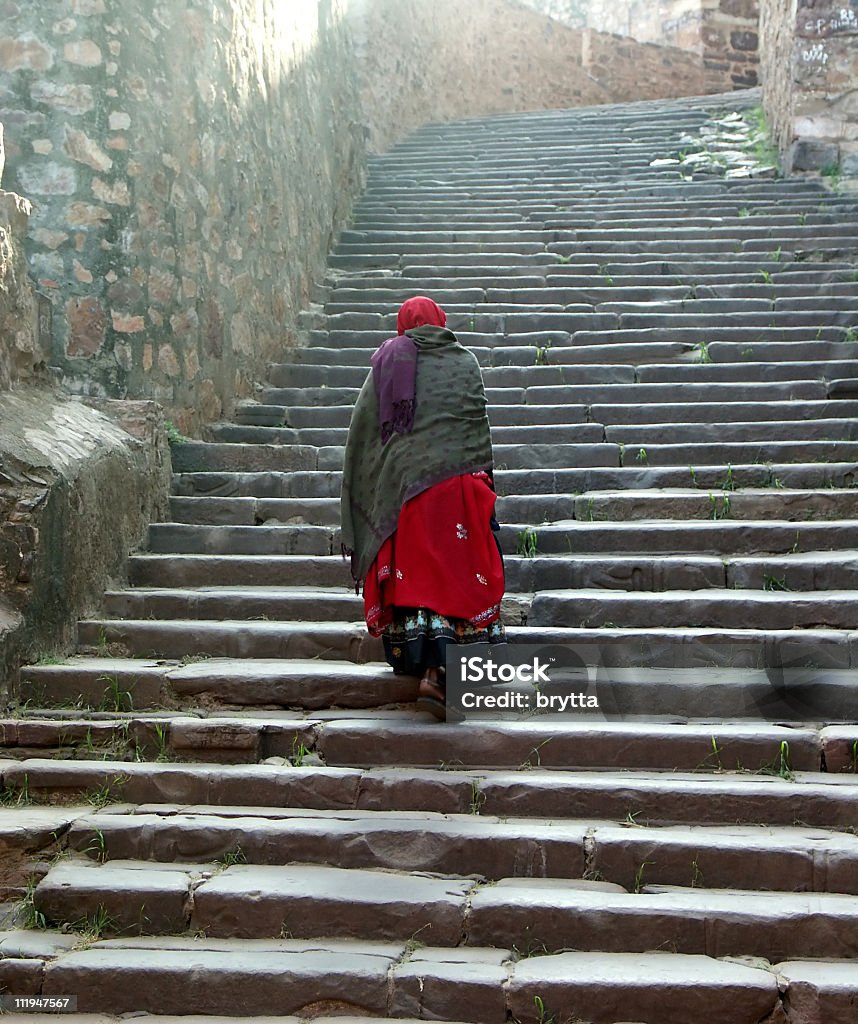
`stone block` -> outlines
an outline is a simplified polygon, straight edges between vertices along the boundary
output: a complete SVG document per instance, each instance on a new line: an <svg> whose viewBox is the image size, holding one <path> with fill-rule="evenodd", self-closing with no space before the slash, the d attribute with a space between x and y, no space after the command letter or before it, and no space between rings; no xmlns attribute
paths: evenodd
<svg viewBox="0 0 858 1024"><path fill-rule="evenodd" d="M821 171L827 168L839 166L839 148L836 143L807 139L798 139L791 147L786 158L787 165L793 171Z"/></svg>

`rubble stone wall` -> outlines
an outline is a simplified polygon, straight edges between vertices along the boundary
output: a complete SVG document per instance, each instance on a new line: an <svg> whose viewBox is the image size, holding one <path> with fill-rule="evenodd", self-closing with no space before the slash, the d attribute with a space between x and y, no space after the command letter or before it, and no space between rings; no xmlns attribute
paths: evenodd
<svg viewBox="0 0 858 1024"><path fill-rule="evenodd" d="M294 343L295 315L309 300L311 286L362 182L363 142L341 0L49 0L0 0L0 119L7 127L7 186L33 200L29 260L38 289L51 299L54 337L51 360L72 390L89 394L156 398L166 405L179 428L188 434L230 410L235 395L247 394L270 360Z"/></svg>
<svg viewBox="0 0 858 1024"><path fill-rule="evenodd" d="M700 51L702 15L700 0L521 0L528 6L574 28L588 28L604 33L621 35L642 42L650 42Z"/></svg>
<svg viewBox="0 0 858 1024"><path fill-rule="evenodd" d="M786 171L807 171L858 176L858 0L763 0L761 22L764 45L763 85L765 109L783 154Z"/></svg>
<svg viewBox="0 0 858 1024"><path fill-rule="evenodd" d="M568 107L699 94L702 84L702 65L699 55L598 32L573 28L512 0L432 0L354 0L349 17L356 44L362 97L371 148L380 152L423 123L487 114Z"/></svg>
<svg viewBox="0 0 858 1024"><path fill-rule="evenodd" d="M44 373L45 355L40 348L36 298L29 277L25 250L30 210L28 201L14 193L0 190L0 393L20 381L32 381ZM3 142L3 127L0 123L0 183L2 179L4 157Z"/></svg>
<svg viewBox="0 0 858 1024"><path fill-rule="evenodd" d="M760 15L759 0L701 0L702 16L702 50L705 68L704 92L710 93L755 87L758 83L759 59L759 27Z"/></svg>

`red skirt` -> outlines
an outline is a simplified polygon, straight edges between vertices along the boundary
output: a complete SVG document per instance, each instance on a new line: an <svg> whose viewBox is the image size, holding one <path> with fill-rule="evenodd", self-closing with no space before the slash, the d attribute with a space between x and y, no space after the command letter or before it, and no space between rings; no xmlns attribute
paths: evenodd
<svg viewBox="0 0 858 1024"><path fill-rule="evenodd" d="M392 621L395 607L426 608L448 618L462 619L484 628L499 617L504 584L502 559L490 527L496 496L484 472L450 478L428 489L404 504L399 515L397 530L381 547L364 581L364 608L367 627L372 636L379 636Z"/></svg>

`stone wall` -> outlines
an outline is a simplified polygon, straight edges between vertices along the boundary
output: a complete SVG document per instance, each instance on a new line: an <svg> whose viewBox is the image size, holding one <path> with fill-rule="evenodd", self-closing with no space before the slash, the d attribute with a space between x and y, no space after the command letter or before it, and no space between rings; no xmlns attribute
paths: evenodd
<svg viewBox="0 0 858 1024"><path fill-rule="evenodd" d="M27 200L13 193L0 190L0 392L21 381L32 381L43 372L45 355L40 348L36 298L29 278L25 251L30 205ZM0 123L0 182L2 182L4 158L3 127Z"/></svg>
<svg viewBox="0 0 858 1024"><path fill-rule="evenodd" d="M758 85L759 51L759 0L701 0L702 14L702 48L705 70L704 90L707 94L736 89L749 88Z"/></svg>
<svg viewBox="0 0 858 1024"><path fill-rule="evenodd" d="M702 19L701 0L522 0L526 5L571 27L592 29L599 32L621 35L640 41L679 47L700 52L702 48L701 33Z"/></svg>
<svg viewBox="0 0 858 1024"><path fill-rule="evenodd" d="M349 18L355 39L363 103L371 149L382 151L422 123L495 113L580 106L650 98L666 98L700 93L702 78L700 57L675 48L659 47L564 25L513 0L432 0L360 0L351 5Z"/></svg>
<svg viewBox="0 0 858 1024"><path fill-rule="evenodd" d="M763 70L764 104L784 157L786 171L811 171L858 176L858 0L763 0L761 23L765 54Z"/></svg>
<svg viewBox="0 0 858 1024"><path fill-rule="evenodd" d="M247 394L269 361L294 342L294 321L361 184L363 141L342 11L345 0L162 0L0 0L0 121L7 123L8 185L34 200L29 263L39 290L51 298L54 340L51 359L71 389L89 394L156 398L166 405L180 429L188 434L230 410L235 395Z"/></svg>
<svg viewBox="0 0 858 1024"><path fill-rule="evenodd" d="M45 656L68 653L75 645L77 620L99 608L106 586L124 581L128 553L139 545L151 521L165 518L170 474L170 464L162 411L153 403L98 400L94 409L79 399L59 396L47 389L22 386L0 395L0 701L5 699L18 664Z"/></svg>

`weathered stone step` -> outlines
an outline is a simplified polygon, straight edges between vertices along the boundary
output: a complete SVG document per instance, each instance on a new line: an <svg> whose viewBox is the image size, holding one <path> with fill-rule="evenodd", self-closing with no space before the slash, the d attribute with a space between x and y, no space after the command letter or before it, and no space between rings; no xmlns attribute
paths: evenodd
<svg viewBox="0 0 858 1024"><path fill-rule="evenodd" d="M495 470L495 484L500 495L559 493L582 493L586 491L664 487L688 487L705 490L722 490L727 478L727 465L690 467L650 466L633 459L633 464L621 467L560 470ZM187 473L174 475L173 494L194 497L253 497L260 498L303 497L339 497L341 476L337 471L307 473L273 472L241 473ZM732 463L730 469L732 487L737 488L755 488L824 489L853 487L858 479L858 466L854 461L839 463ZM536 411L553 406L530 407Z"/></svg>
<svg viewBox="0 0 858 1024"><path fill-rule="evenodd" d="M592 400L594 404L497 404L489 407L488 414L493 428L525 425L585 423L589 419L605 424L645 422L716 422L726 418L737 421L836 418L853 415L858 402L855 398L826 401L824 395L809 398L805 387L801 386L789 395L767 400L755 389L742 400L734 400L724 391L723 401L693 400L697 386L684 384L680 392L668 385L660 389L647 386L606 386L601 392L601 397L617 398L609 404L593 396L597 389L582 388L584 402ZM351 415L351 406L343 405L322 407L312 406L272 407L280 410L280 418L296 429L347 429ZM746 393L746 385L733 389L738 396ZM632 401L640 393L642 401Z"/></svg>
<svg viewBox="0 0 858 1024"><path fill-rule="evenodd" d="M608 425L652 423L710 423L731 424L740 422L749 423L754 421L787 423L792 420L825 420L858 415L858 401L831 401L787 400L783 401L735 402L679 402L665 403L653 402L639 403L594 404L587 407L587 414L592 420Z"/></svg>
<svg viewBox="0 0 858 1024"><path fill-rule="evenodd" d="M742 402L754 401L825 400L828 396L825 382L817 378L732 381L705 379L700 372L695 379L684 381L680 392L676 382L666 381L628 383L533 385L526 388L508 387L487 388L488 406L499 405L555 406L567 404L674 402L681 396L686 401L717 402L723 400ZM268 388L263 391L266 402L291 407L304 407L318 399L318 406L353 406L360 389L308 388ZM202 467L193 471L180 464L176 472L202 471ZM691 368L696 371L707 370L706 364ZM183 451L186 445L176 446L176 451ZM230 446L236 449L236 456L241 446ZM253 471L253 467L245 467L245 471ZM814 364L798 364L803 367Z"/></svg>
<svg viewBox="0 0 858 1024"><path fill-rule="evenodd" d="M274 659L278 658L347 660L360 664L383 659L382 640L369 637L362 617L351 622L293 622L242 620L82 620L78 625L78 639L83 653L94 653L104 646L106 653L121 653L132 657L186 659L201 657ZM194 585L191 581L193 569L202 569L207 579L211 577L211 556L167 556L168 569L154 585ZM258 576L264 576L265 557L257 556L259 566L248 566L248 574L256 567ZM195 560L190 569L188 573L188 560ZM246 562L249 556L243 556L239 561Z"/></svg>
<svg viewBox="0 0 858 1024"><path fill-rule="evenodd" d="M10 799L0 809L0 845L3 851L3 868L2 893L4 902L24 895L28 881L33 875L36 863L49 860L60 853L65 835L75 815L66 809L51 807L32 806L24 798L19 805ZM85 813L92 809L87 807Z"/></svg>
<svg viewBox="0 0 858 1024"><path fill-rule="evenodd" d="M818 341L814 340L760 341L667 341L611 342L612 334L602 335L597 344L573 344L573 335L558 331L547 331L508 336L492 349L471 348L483 366L483 378L489 387L528 386L532 384L591 383L585 377L594 375L607 376L609 367L645 365L719 363L741 364L768 362L813 364L830 363L837 369L858 356L858 341ZM315 353L322 350L307 349L308 360L278 365L271 374L278 387L360 387L368 374L370 349L346 349L338 364L322 364ZM318 439L294 433L289 444L318 444ZM216 424L208 429L215 440L224 440L222 425ZM244 430L261 429L265 424L240 427ZM590 374L582 372L582 364L589 364ZM547 370L545 366L559 367L563 370ZM511 372L497 372L511 367L516 368Z"/></svg>
<svg viewBox="0 0 858 1024"><path fill-rule="evenodd" d="M233 424L213 424L205 430L215 442L250 444L307 445L323 445L329 447L345 447L348 433L347 428L280 428L257 426L240 426ZM604 432L600 424L584 423L559 424L555 423L546 425L518 425L492 428L492 437L495 445L543 443L550 441L554 443L572 444L598 443L604 440Z"/></svg>
<svg viewBox="0 0 858 1024"><path fill-rule="evenodd" d="M780 364L773 364L750 360L743 364L725 364L707 363L679 365L664 364L642 365L637 366L637 378L642 384L670 382L684 383L689 377L696 380L727 381L769 380L794 381L823 378L827 380L854 376L855 364L851 361L827 361L817 362L797 361ZM828 330L822 330L823 336Z"/></svg>
<svg viewBox="0 0 858 1024"><path fill-rule="evenodd" d="M580 207L574 211L522 207L520 212L490 211L409 212L409 223L421 230L436 230L448 233L496 228L506 231L542 229L546 230L617 229L626 230L644 226L657 216L659 225L666 228L731 228L740 234L746 229L758 230L762 227L787 226L843 225L850 221L858 222L858 204L785 209L778 205L756 204L739 208L738 204L700 203L690 214L688 204L641 203L640 207L613 207L608 202L604 209ZM384 207L361 207L352 221L352 230L366 237L381 232L402 232L402 212L385 211Z"/></svg>
<svg viewBox="0 0 858 1024"><path fill-rule="evenodd" d="M729 241L728 251L745 251L758 248L752 243L766 241L765 252L775 251L779 245L791 249L821 242L841 242L846 245L858 245L858 216L851 222L804 224L797 222L760 224L748 218L740 225L715 222L668 224L661 221L620 226L604 223L592 227L576 225L571 221L568 227L547 223L522 229L502 226L494 228L445 230L417 227L408 229L370 228L346 230L341 233L334 252L351 253L364 249L369 253L387 252L389 247L398 252L411 253L439 246L469 245L475 249L498 244L512 249L523 243L551 243L549 251L564 252L561 246L576 244L575 251L594 243L600 246L623 242L627 251L649 251L661 243L670 242L682 247L700 242ZM643 250L637 248L641 243L648 247Z"/></svg>
<svg viewBox="0 0 858 1024"><path fill-rule="evenodd" d="M654 289L654 298L669 289L685 289L677 297L689 296L693 287L705 295L705 289L731 289L753 287L752 295L772 296L790 288L801 288L805 293L820 294L819 289L837 288L848 296L853 273L847 265L801 263L790 265L766 261L742 262L734 258L720 262L696 261L679 264L661 261L655 263L631 258L625 261L617 258L598 264L575 259L566 264L555 259L526 267L468 264L460 267L439 265L404 265L399 273L383 272L381 277L357 273L341 274L329 278L322 302L366 298L367 302L376 304L372 312L384 312L384 303L397 304L421 288L435 293L470 294L479 290L486 297L470 301L487 304L511 301L510 295L520 295L522 303L530 300L533 289L573 290L572 302L589 302L585 289L599 289L607 301L623 295L623 288ZM549 301L548 295L538 301Z"/></svg>
<svg viewBox="0 0 858 1024"><path fill-rule="evenodd" d="M589 287L535 287L507 289L489 288L477 298L468 298L469 289L460 293L448 292L449 300L433 290L434 299L444 305L448 326L452 331L493 329L495 324L503 326L507 316L550 313L556 314L589 313L619 316L635 314L652 315L725 314L727 324L737 321L739 313L778 314L782 322L789 313L796 326L812 322L806 315L811 309L823 314L812 323L830 322L825 314L841 312L848 326L848 313L855 317L854 300L846 283L840 286L844 293L821 295L806 285L801 294L780 296L780 291L762 282L754 285L759 297L741 297L732 292L728 296L705 295L706 285L667 288L608 286L604 278ZM317 322L318 327L378 328L395 332L395 317L379 309L408 298L413 288L400 289L401 300L391 291L372 301L328 300L325 305L325 323ZM304 361L296 351L290 361ZM770 316L765 326L777 319Z"/></svg>
<svg viewBox="0 0 858 1024"><path fill-rule="evenodd" d="M222 588L213 587L192 589L146 588L106 592L104 602L104 612L109 617L123 619L161 619L288 620L355 621L363 616L363 599L343 587L335 588L309 588L300 586L259 588Z"/></svg>
<svg viewBox="0 0 858 1024"><path fill-rule="evenodd" d="M94 857L96 833L103 837L104 856L110 859L144 859L151 862L186 860L199 863L217 859L239 847L250 863L275 865L293 862L469 874L485 877L575 878L587 872L632 891L636 884L685 885L704 882L709 888L754 888L762 871L771 890L857 894L858 842L853 834L802 827L750 825L650 827L639 821L635 827L596 820L503 820L487 815L441 815L422 812L348 811L329 812L247 807L184 807L148 805L129 813L87 811L70 815L69 847Z"/></svg>
<svg viewBox="0 0 858 1024"><path fill-rule="evenodd" d="M449 226L455 228L462 224L487 223L532 225L568 220L581 225L638 221L656 217L667 222L683 223L683 217L689 215L689 198L639 196L633 203L621 193L603 193L595 199L578 196L555 201L532 199L519 201L512 212L506 202L482 202L477 206L472 199L455 200L431 199L409 201L401 196L395 203L363 199L356 204L354 218L355 226L379 224L401 226L405 217L411 223ZM831 194L757 199L746 193L744 198L715 197L694 199L693 217L728 219L742 225L750 218L752 224L769 217L795 222L804 216L809 220L813 217L852 219L858 212L858 204L853 200Z"/></svg>
<svg viewBox="0 0 858 1024"><path fill-rule="evenodd" d="M514 623L522 609L512 595L529 595L541 589L583 589L602 588L643 591L741 586L750 589L765 589L767 582L773 589L803 591L850 588L855 581L856 568L854 550L833 546L830 552L772 554L757 558L685 553L680 555L629 552L603 555L577 552L574 558L560 554L523 557L512 553L520 549L526 528L507 531L504 544L508 601L504 608L508 624ZM173 605L177 610L193 601L196 593L188 593L188 587L213 591L192 613L186 608L181 618L262 618L277 619L283 616L267 611L248 616L242 594L214 594L226 588L281 588L286 572L292 586L346 588L346 570L338 558L282 556L252 556L178 555L174 566L161 555L138 556L133 567L138 588L159 589L158 570L159 566L167 576L160 588L177 592ZM731 508L729 499L714 495L708 505L722 515ZM233 596L232 609L240 614L226 615L227 598ZM363 611L358 606L350 618L359 620ZM807 515L798 508L796 516ZM583 522L589 522L585 508ZM538 547L541 534L535 532Z"/></svg>
<svg viewBox="0 0 858 1024"><path fill-rule="evenodd" d="M858 443L848 440L825 439L813 440L759 440L711 442L707 440L674 444L647 440L646 445L633 452L624 452L622 437L618 437L616 443L543 443L513 444L499 443L494 446L495 466L500 469L525 469L537 462L543 468L566 469L576 467L613 467L633 459L639 463L655 465L705 465L735 463L745 459L754 459L761 463L769 462L854 461L858 455ZM345 448L333 446L315 449L317 455L316 464L319 469L332 470L342 469ZM289 451L288 447L273 445L248 446L249 451L262 451L265 457L246 461L256 463L258 467L277 468L277 450ZM183 467L186 471L222 468L230 469L234 463L227 459L225 465L207 452L206 457L196 462L188 460ZM561 396L554 393L549 400L556 401ZM230 448L245 447L230 444Z"/></svg>
<svg viewBox="0 0 858 1024"><path fill-rule="evenodd" d="M732 664L737 656L750 668L767 667L787 657L789 664L803 665L809 657L814 664L837 670L849 668L856 634L832 628L779 630L773 629L722 629L706 627L663 628L656 634L650 629L609 626L594 629L529 625L507 627L511 642L535 644L571 644L598 645L600 661L611 667L636 671L656 665L678 666ZM196 656L271 660L280 658L319 659L363 664L382 660L382 644L369 640L363 623L331 623L229 622L217 624L195 619L179 622L95 621L80 626L81 639L93 641L89 651L97 652L102 641L107 647L106 653L143 657L192 659ZM822 715L832 721L854 718L854 701L850 692L844 702L841 689L824 690L826 702ZM717 704L707 691L707 708L714 704L726 716L735 715L738 702L733 691L728 704ZM640 714L652 713L652 702L638 708L633 693L625 693L626 707ZM792 705L775 700L776 715L796 714ZM689 715L699 714L699 698L690 704L683 703ZM808 700L804 696L797 703L802 718L807 716ZM758 714L767 701L748 706L752 714ZM659 706L664 714L676 713L676 705ZM172 572L188 574L187 566L179 564ZM764 694L771 703L772 685L768 682Z"/></svg>
<svg viewBox="0 0 858 1024"><path fill-rule="evenodd" d="M319 464L319 453L325 450L312 446L299 446L224 444L190 441L172 445L171 452L173 472L227 471L248 472L269 470L282 471L308 471L327 468Z"/></svg>
<svg viewBox="0 0 858 1024"><path fill-rule="evenodd" d="M340 520L340 501L335 497L315 498L283 498L261 499L249 497L174 497L170 498L170 518L177 523L215 525L264 525L272 522L314 525L320 527L338 527Z"/></svg>
<svg viewBox="0 0 858 1024"><path fill-rule="evenodd" d="M650 770L714 770L721 765L752 772L767 770L777 759L783 742L788 743L792 770L819 771L827 731L753 723L687 723L679 725L654 722L636 723L520 719L493 720L490 712L474 727L443 730L443 736L430 724L401 718L346 720L324 723L316 744L327 764L356 767L403 766L434 768L441 763L466 768L512 767L572 770L616 768ZM832 742L838 742L835 729L831 729Z"/></svg>
<svg viewBox="0 0 858 1024"><path fill-rule="evenodd" d="M584 521L669 519L673 520L727 518L739 520L759 520L770 518L793 521L847 519L858 519L858 491L851 489L802 490L788 489L782 486L765 489L718 490L708 493L686 488L669 488L607 491L594 491L565 499L559 496L553 497L557 512L568 510L573 513L566 517ZM527 496L499 498L497 509L501 519L509 518L519 506L526 508L531 499ZM541 498L541 507L550 508L551 495Z"/></svg>
<svg viewBox="0 0 858 1024"><path fill-rule="evenodd" d="M574 521L543 524L506 524L501 527L500 536L506 548L515 546L517 536L524 530L532 531L539 553L558 554L637 552L649 554L691 552L719 555L769 553L783 554L797 551L852 549L858 522L847 520L827 522L806 521L801 523L771 519L756 521L733 521L725 518L715 521L672 521L586 522Z"/></svg>
<svg viewBox="0 0 858 1024"><path fill-rule="evenodd" d="M569 496L557 494L509 495L498 498L496 513L499 519L518 522L569 519L588 521L662 518L679 519L709 518L760 519L777 510L778 519L858 519L858 490L786 490L782 484L779 488L733 491L724 496L720 487L714 495L691 489L646 489L600 492ZM259 499L251 497L173 497L170 502L172 522L203 525L263 525L275 521L288 524L339 525L340 505L338 498L279 499Z"/></svg>
<svg viewBox="0 0 858 1024"><path fill-rule="evenodd" d="M647 422L633 425L625 424L607 427L607 432L599 422L583 424L552 424L524 426L493 427L492 436L496 448L514 445L563 444L597 444L605 440L629 445L666 443L672 444L692 442L782 440L855 440L858 436L858 423L852 419L820 419L809 417L800 421L795 418L785 421L700 422L696 419L692 422L661 420L651 415ZM304 444L327 442L329 454L336 447L344 448L347 438L347 429L324 428L295 430L285 428L245 427L224 424L210 427L208 431L217 441L251 444L292 444L296 434Z"/></svg>
<svg viewBox="0 0 858 1024"><path fill-rule="evenodd" d="M656 601L648 594L615 591L557 590L540 590L534 596L527 620L532 626L597 627L608 624L623 627L647 627L660 629L684 626L723 628L742 628L749 622L762 629L828 628L849 629L853 627L858 609L858 598L854 591L818 591L811 593L764 592L716 589L699 591L667 590L660 592Z"/></svg>
<svg viewBox="0 0 858 1024"><path fill-rule="evenodd" d="M338 810L422 810L461 814L473 811L498 816L635 820L657 824L707 824L758 823L790 826L796 819L812 827L851 827L858 791L856 780L843 776L796 772L789 781L773 775L733 773L708 776L696 773L631 771L499 770L462 771L403 768L362 769L272 765L217 765L123 761L63 761L35 758L2 763L0 775L6 788L16 791L26 786L31 798L63 799L99 790L116 802L139 804L157 802L200 805L293 807Z"/></svg>
<svg viewBox="0 0 858 1024"><path fill-rule="evenodd" d="M763 441L840 440L858 440L858 423L851 419L807 419L798 421L759 421L714 423L653 422L642 424L609 426L604 433L607 440L621 442L628 446L655 444L680 444L692 442L705 443L743 441L756 442ZM647 448L643 457L638 450L636 457L647 458Z"/></svg>
<svg viewBox="0 0 858 1024"><path fill-rule="evenodd" d="M723 318L665 316L666 326L618 327L616 319L602 314L540 314L507 316L507 327L495 333L458 332L459 341L468 347L478 348L510 345L510 336L524 336L541 331L571 335L573 344L581 346L680 342L695 345L708 345L716 342L734 342L749 345L762 342L801 343L815 340L837 343L853 340L848 327L834 323L820 324L818 315L813 315L813 326L750 326L720 322ZM302 367L286 363L273 367L270 381L276 387L318 387L324 384L332 390L360 386L365 375L358 367L329 368L308 366ZM384 331L312 330L308 335L312 347L354 347L360 349L375 348L392 335ZM605 365L601 371L605 383L621 382L619 369ZM495 373L496 367L488 367L485 374L488 387L505 385L496 382L501 375ZM587 326L601 318L613 321L614 325ZM580 368L584 377L592 377L596 371L592 367ZM837 376L848 376L841 368ZM835 321L840 314L833 314L831 319ZM535 367L544 374L544 368Z"/></svg>
<svg viewBox="0 0 858 1024"><path fill-rule="evenodd" d="M226 554L325 555L340 554L339 528L301 524L278 526L211 526L191 524L158 523L150 526L148 533L148 549L154 553Z"/></svg>
<svg viewBox="0 0 858 1024"><path fill-rule="evenodd" d="M572 880L503 878L488 887L473 879L307 865L271 866L236 864L214 874L192 865L169 868L132 860L98 865L75 859L57 863L35 889L34 904L50 923L72 923L96 914L100 906L112 916L112 933L180 933L190 928L209 937L253 939L279 936L287 921L292 938L351 938L374 941L406 940L417 931L429 933L435 946L538 948L548 953L564 949L571 934L587 950L621 953L646 951L670 943L675 953L719 957L740 954L775 960L801 957L854 957L858 897L839 894L797 894L651 887L632 894L603 883ZM193 891L192 910L185 910Z"/></svg>
<svg viewBox="0 0 858 1024"><path fill-rule="evenodd" d="M212 496L222 497L247 495L262 498L318 498L339 497L341 482L340 471L325 471L301 472L279 471L261 472L187 472L173 474L173 495Z"/></svg>
<svg viewBox="0 0 858 1024"><path fill-rule="evenodd" d="M512 950L453 950L428 947L410 953L406 944L361 943L351 939L309 943L305 940L129 939L97 942L44 963L43 995L77 993L80 1010L120 1012L140 1011L183 1015L189 1010L230 1016L265 1015L276 1005L278 1013L301 1015L309 1007L347 1007L359 1016L410 1018L419 1012L434 1019L499 1024L511 1013L523 1024L536 1024L541 1019L533 1005L534 992L564 1020L587 1013L593 1024L613 1024L634 1007L636 1015L668 1024L706 1019L713 1003L723 1007L722 1024L755 1024L782 1006L775 972L699 955L667 954L566 953L516 960ZM783 966L808 1011L829 1024L848 1024L848 1002L854 992L856 972L849 962L792 962ZM26 960L15 960L13 978L24 975Z"/></svg>
<svg viewBox="0 0 858 1024"><path fill-rule="evenodd" d="M21 669L21 679L36 700L46 704L65 703L80 697L85 704L98 708L113 692L130 695L135 710L163 706L177 700L186 704L201 701L238 707L272 706L301 708L310 711L331 708L364 708L415 700L416 684L412 678L394 676L385 664L363 664L326 660L322 667L318 661L266 659L233 660L205 657L185 663L139 659L73 657L63 664L26 666Z"/></svg>

